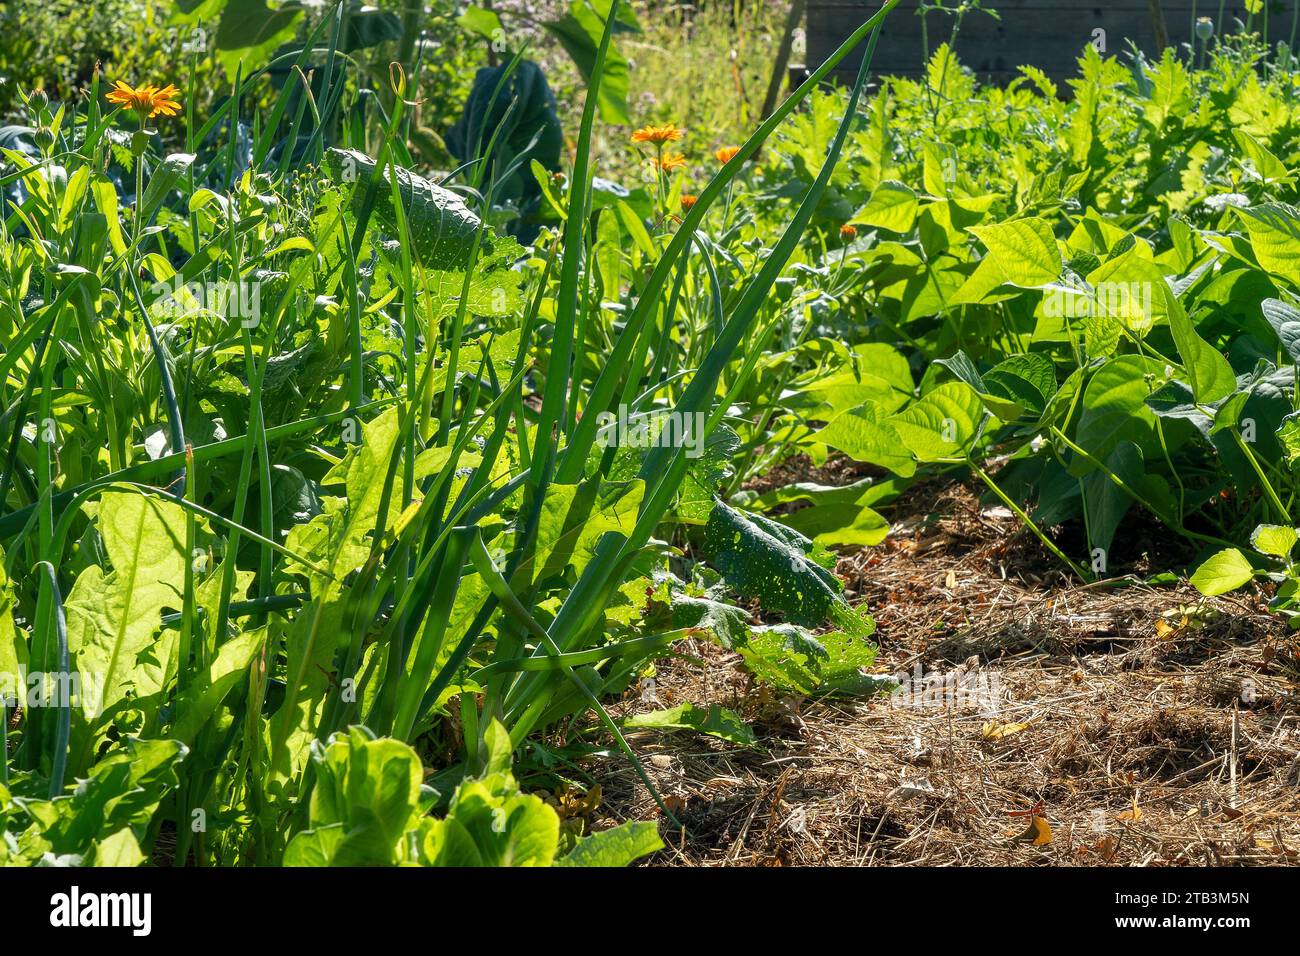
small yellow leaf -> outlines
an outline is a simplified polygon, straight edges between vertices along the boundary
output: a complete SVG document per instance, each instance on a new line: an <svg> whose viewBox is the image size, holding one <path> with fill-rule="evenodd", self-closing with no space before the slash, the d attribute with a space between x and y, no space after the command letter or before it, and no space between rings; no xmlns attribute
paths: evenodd
<svg viewBox="0 0 1300 956"><path fill-rule="evenodd" d="M554 805L562 820L576 817L586 817L598 809L602 799L602 788L598 783L583 794L575 788L566 788L556 795Z"/></svg>
<svg viewBox="0 0 1300 956"><path fill-rule="evenodd" d="M1136 793L1133 798L1131 810L1124 811L1117 815L1117 819L1121 821L1138 822L1142 819L1142 812L1138 805Z"/></svg>
<svg viewBox="0 0 1300 956"><path fill-rule="evenodd" d="M403 511L399 516L393 527L392 534L394 538L400 536L405 529L415 517L423 503L423 498L417 500L413 500Z"/></svg>
<svg viewBox="0 0 1300 956"><path fill-rule="evenodd" d="M981 736L987 740L998 740L1020 732L1028 727L1029 723L1001 723L995 720L990 720L982 726Z"/></svg>
<svg viewBox="0 0 1300 956"><path fill-rule="evenodd" d="M1031 817L1028 828L1014 838L1016 842L1029 843L1036 846L1051 844L1053 837L1052 829L1046 818L1036 814Z"/></svg>

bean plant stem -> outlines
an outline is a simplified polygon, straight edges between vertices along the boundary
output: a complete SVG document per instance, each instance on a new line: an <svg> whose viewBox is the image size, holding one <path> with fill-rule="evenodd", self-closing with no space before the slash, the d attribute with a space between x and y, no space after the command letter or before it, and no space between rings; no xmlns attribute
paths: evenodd
<svg viewBox="0 0 1300 956"><path fill-rule="evenodd" d="M1085 583L1093 580L1092 576L1064 553L1010 497L996 484L988 473L972 460L966 459L974 472L981 480L1031 531L1054 555L1064 563Z"/></svg>

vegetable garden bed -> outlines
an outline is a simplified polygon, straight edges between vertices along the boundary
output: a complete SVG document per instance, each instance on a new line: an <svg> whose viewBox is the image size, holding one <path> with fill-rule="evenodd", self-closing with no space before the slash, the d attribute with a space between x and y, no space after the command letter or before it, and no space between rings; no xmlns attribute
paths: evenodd
<svg viewBox="0 0 1300 956"><path fill-rule="evenodd" d="M689 702L734 708L756 728L752 747L644 730L631 738L645 756L653 780L688 829L684 836L665 824L667 848L651 859L656 865L1212 866L1296 864L1300 843L1295 791L1300 782L1294 714L1300 643L1254 598L1203 599L1188 586L1072 586L1006 509L983 502L968 484L928 486L897 515L889 546L843 557L837 567L854 599L877 609L880 670L905 676L904 688L886 700L805 700L754 686L739 657L701 643L684 653L703 657L704 666L673 662L632 690L622 708L630 714ZM607 760L593 760L582 772L602 789L578 813L603 824L655 815L654 803L630 771ZM1138 553L1135 568L1149 562L1151 553Z"/></svg>
<svg viewBox="0 0 1300 956"><path fill-rule="evenodd" d="M1134 3L1057 20L1045 4L1004 3L1005 46L1072 60L1069 101L1051 73L1029 65L1003 86L980 82L1013 63L961 46L994 21L968 3L922 53L901 41L917 20L889 0L756 122L719 124L636 87L642 9L611 0L457 8L455 20L350 2L275 6L208 0L167 8L168 64L136 78L69 66L49 90L19 89L0 148L0 864L20 866L620 866L632 863L1185 864L1292 862L1300 844L1296 715L1300 589L1300 70L1292 20L1255 0L1231 27L1167 3L1165 16L1195 30L1197 43L1125 55L1113 34L1138 29ZM532 47L545 42L574 99L563 111ZM712 65L751 106L739 55ZM473 78L446 68L456 43L475 45ZM1073 33L1109 23L1106 50Z"/></svg>

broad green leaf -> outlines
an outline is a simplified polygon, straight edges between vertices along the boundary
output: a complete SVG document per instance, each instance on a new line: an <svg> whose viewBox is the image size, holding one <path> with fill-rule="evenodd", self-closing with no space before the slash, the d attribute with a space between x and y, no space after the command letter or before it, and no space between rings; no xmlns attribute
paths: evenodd
<svg viewBox="0 0 1300 956"><path fill-rule="evenodd" d="M266 625L255 629L244 631L220 646L214 661L194 679L176 699L173 709L177 716L170 734L187 744L192 744L195 736L234 686L245 679L249 666L264 644L267 636Z"/></svg>
<svg viewBox="0 0 1300 956"><path fill-rule="evenodd" d="M978 264L974 272L970 274L950 298L944 303L945 307L979 304L992 304L1013 299L1021 294L1020 290L1009 282L1000 264L991 256L985 256Z"/></svg>
<svg viewBox="0 0 1300 956"><path fill-rule="evenodd" d="M906 409L886 419L902 440L903 445L921 462L932 462L966 455L984 417L984 409L973 389L964 382L949 382L938 386Z"/></svg>
<svg viewBox="0 0 1300 956"><path fill-rule="evenodd" d="M781 524L824 546L874 546L887 536L890 525L874 508L896 497L899 489L896 481L865 478L845 486L824 485L813 482L799 482L776 488L760 495L742 493L732 498L731 504L763 511L794 503L807 505L780 515L777 519Z"/></svg>
<svg viewBox="0 0 1300 956"><path fill-rule="evenodd" d="M1284 163L1257 139L1243 130L1233 129L1232 134L1249 164L1248 168L1265 183L1288 182L1293 178Z"/></svg>
<svg viewBox="0 0 1300 956"><path fill-rule="evenodd" d="M344 832L340 837L313 838L300 834L294 838L307 840L311 845L294 851L294 855L305 857L324 852L322 839L328 843L330 865L388 865L398 860L400 838L414 822L418 807L423 772L419 757L408 744L389 738L376 738L363 728L354 727L334 735L326 746L317 746L313 755L317 779L311 798L309 820L313 829L341 824Z"/></svg>
<svg viewBox="0 0 1300 956"><path fill-rule="evenodd" d="M1293 413L1286 416L1277 428L1276 435L1285 455L1287 465L1294 470L1300 462L1300 413Z"/></svg>
<svg viewBox="0 0 1300 956"><path fill-rule="evenodd" d="M15 603L13 591L7 574L4 551L0 547L0 695L11 691L17 696L20 685L25 686L23 678L27 669L27 650L25 638L15 626L13 610Z"/></svg>
<svg viewBox="0 0 1300 956"><path fill-rule="evenodd" d="M1294 363L1300 363L1300 309L1279 299L1272 298L1264 300L1261 304L1263 315L1273 329L1282 345L1284 350Z"/></svg>
<svg viewBox="0 0 1300 956"><path fill-rule="evenodd" d="M535 159L529 162L533 177L549 208L549 215L563 222L567 219L567 212L566 205L562 197L557 194L554 181L551 172Z"/></svg>
<svg viewBox="0 0 1300 956"><path fill-rule="evenodd" d="M117 710L129 697L149 714L160 705L159 695L175 668L173 638L156 642L163 607L179 607L186 562L184 513L182 507L157 498L129 492L106 492L99 500L97 527L111 566L111 572L94 565L80 573L65 602L69 648L79 672L92 676L100 686L99 694L83 694L82 713L88 726L73 733L77 738Z"/></svg>
<svg viewBox="0 0 1300 956"><path fill-rule="evenodd" d="M1123 252L1114 256L1087 275L1087 282L1092 288L1091 315L1097 318L1106 318L1116 321L1133 333L1143 335L1160 320L1168 317L1172 295L1166 295L1167 284L1159 268L1139 250L1140 246L1133 246Z"/></svg>
<svg viewBox="0 0 1300 956"><path fill-rule="evenodd" d="M285 545L290 551L329 569L338 577L359 569L370 553L371 539L382 499L384 482L391 457L397 450L399 414L394 406L363 426L359 444L352 447L343 460L326 475L324 485L344 485L346 496L324 498L324 512L304 525L296 525L290 531ZM416 463L416 478L447 466L447 449L429 449ZM400 467L393 485L393 500L400 501L404 491ZM305 568L316 587L323 589L328 579L314 571ZM389 523L397 519L400 509L389 507Z"/></svg>
<svg viewBox="0 0 1300 956"><path fill-rule="evenodd" d="M644 492L644 481L635 480L628 482L587 482L581 485L552 484L548 486L539 519L533 563L538 570L534 578L540 580L563 571L569 565L579 573L585 568L602 537L608 532L630 535L635 525Z"/></svg>
<svg viewBox="0 0 1300 956"><path fill-rule="evenodd" d="M1175 295L1165 282L1161 281L1157 289L1164 298L1174 340L1196 401L1202 403L1216 402L1232 393L1236 387L1236 377L1226 357L1219 351L1201 338Z"/></svg>
<svg viewBox="0 0 1300 956"><path fill-rule="evenodd" d="M918 203L916 193L906 184L892 180L885 180L876 187L866 205L852 216L853 222L898 233L909 233L916 221Z"/></svg>
<svg viewBox="0 0 1300 956"><path fill-rule="evenodd" d="M703 551L707 559L724 577L729 585L743 596L757 598L765 609L779 613L792 622L809 626L818 626L829 619L858 633L869 633L870 625L846 604L841 596L842 586L836 577L813 559L814 549L812 542L795 532L759 515L745 514L718 502L704 531Z"/></svg>
<svg viewBox="0 0 1300 956"><path fill-rule="evenodd" d="M670 602L671 622L675 628L691 627L707 631L724 647L733 647L743 640L749 626L750 616L747 611L724 602L682 593L681 588L671 588L667 597Z"/></svg>
<svg viewBox="0 0 1300 956"><path fill-rule="evenodd" d="M814 544L826 547L873 547L888 537L890 522L867 504L851 503L816 503L778 518L780 524L812 540Z"/></svg>
<svg viewBox="0 0 1300 956"><path fill-rule="evenodd" d="M499 720L492 718L483 730L483 749L485 753L485 774L506 774L511 770L513 759L513 749L508 730Z"/></svg>
<svg viewBox="0 0 1300 956"><path fill-rule="evenodd" d="M928 194L933 197L947 197L956 182L959 159L956 147L949 142L927 141L922 145L923 163L922 173L924 186ZM955 65L956 56L947 58ZM938 61L932 59L932 66Z"/></svg>
<svg viewBox="0 0 1300 956"><path fill-rule="evenodd" d="M310 867L327 867L332 865L347 837L347 830L343 823L336 823L301 831L294 835L285 849L280 865L287 868Z"/></svg>
<svg viewBox="0 0 1300 956"><path fill-rule="evenodd" d="M1253 532L1251 538L1251 547L1264 554L1281 558L1288 558L1297 543L1298 537L1297 529L1289 526L1261 524Z"/></svg>
<svg viewBox="0 0 1300 956"><path fill-rule="evenodd" d="M842 451L856 461L869 462L888 469L906 478L915 473L915 461L907 450L900 435L874 402L868 401L860 407L839 416L812 436L812 440Z"/></svg>
<svg viewBox="0 0 1300 956"><path fill-rule="evenodd" d="M152 174L146 187L140 209L141 221L148 224L151 220L185 172L190 168L196 158L195 154L175 153L165 157Z"/></svg>
<svg viewBox="0 0 1300 956"><path fill-rule="evenodd" d="M1145 107L1146 118L1157 130L1161 129L1173 118L1181 117L1187 114L1194 102L1191 81L1185 68L1177 57L1173 46L1166 46L1160 61L1149 73L1151 83L1150 98Z"/></svg>
<svg viewBox="0 0 1300 956"><path fill-rule="evenodd" d="M467 30L487 40L494 40L504 34L504 29L499 15L493 10L486 9L471 4L465 8L464 12L457 18L457 23Z"/></svg>
<svg viewBox="0 0 1300 956"><path fill-rule="evenodd" d="M586 83L590 84L605 23L609 15L611 0L572 0L565 15L556 20L544 21L541 25L555 37L573 60ZM601 118L607 123L625 125L630 124L627 101L629 86L629 63L612 41L607 51L598 93ZM623 2L620 6L614 33L640 31L630 4Z"/></svg>
<svg viewBox="0 0 1300 956"><path fill-rule="evenodd" d="M1058 245L1049 223L1039 216L982 226L972 227L970 231L980 239L988 249L989 256L996 265L1003 281L1024 288L1038 288L1056 281L1061 273L1062 261Z"/></svg>
<svg viewBox="0 0 1300 956"><path fill-rule="evenodd" d="M281 45L293 39L304 9L293 4L271 6L264 0L227 0L216 31L215 44L217 57L226 73L233 77L242 61L244 76L266 64Z"/></svg>
<svg viewBox="0 0 1300 956"><path fill-rule="evenodd" d="M523 277L513 266L524 253L514 237L486 235L474 266L466 299L470 313L484 317L500 317L517 315L521 308L522 299L519 287ZM427 299L442 315L453 314L458 307L464 285L464 272L433 270L421 277L421 291L427 293ZM380 249L397 265L400 261L397 242L383 242ZM435 389L442 387L441 369L434 377ZM478 362L480 356L475 352L473 361ZM497 366L498 373L504 371L503 366Z"/></svg>
<svg viewBox="0 0 1300 956"><path fill-rule="evenodd" d="M1236 428L1240 423L1242 412L1252 396L1250 390L1243 390L1237 392L1221 403L1214 413L1213 422L1208 434L1213 436L1226 429Z"/></svg>
<svg viewBox="0 0 1300 956"><path fill-rule="evenodd" d="M982 376L989 393L1018 405L1035 417L1041 416L1057 390L1055 367L1051 359L1040 353L1025 353L1011 356L996 365Z"/></svg>
<svg viewBox="0 0 1300 956"><path fill-rule="evenodd" d="M1273 202L1237 210L1246 227L1256 259L1263 268L1276 275L1291 281L1300 275L1300 211L1293 206L1279 202Z"/></svg>
<svg viewBox="0 0 1300 956"><path fill-rule="evenodd" d="M1093 374L1084 391L1082 412L1077 425L1075 440L1093 456L1104 460L1118 443L1126 439L1131 440L1146 453L1151 450L1148 445L1154 432L1155 416L1145 402L1152 392L1146 376L1163 377L1164 368L1153 360L1138 355L1126 355L1109 361Z"/></svg>
<svg viewBox="0 0 1300 956"><path fill-rule="evenodd" d="M420 827L419 862L424 866L468 868L478 868L488 865L473 838L464 825L452 817L441 820L423 820Z"/></svg>
<svg viewBox="0 0 1300 956"><path fill-rule="evenodd" d="M90 191L95 204L100 213L104 215L109 241L114 254L121 256L126 252L127 246L120 218L117 191L111 180L101 175L94 178L90 185Z"/></svg>
<svg viewBox="0 0 1300 956"><path fill-rule="evenodd" d="M143 865L146 860L135 834L129 827L125 827L96 842L90 858L86 862L87 866L104 867L137 867Z"/></svg>
<svg viewBox="0 0 1300 956"><path fill-rule="evenodd" d="M1041 417L1057 390L1055 367L1050 359L1039 353L1016 354L1004 360L982 375L967 355L961 350L949 358L938 360L936 364L943 365L974 390L994 414L1004 421L1014 421L1028 411L1035 418Z"/></svg>
<svg viewBox="0 0 1300 956"><path fill-rule="evenodd" d="M1087 316L1084 321L1084 347L1086 355L1090 358L1106 358L1115 355L1124 327L1120 320L1106 313L1096 312Z"/></svg>
<svg viewBox="0 0 1300 956"><path fill-rule="evenodd" d="M612 208L608 208L600 213L597 219L595 255L597 270L606 301L617 301L623 286L623 270L624 258L621 226L616 210Z"/></svg>
<svg viewBox="0 0 1300 956"><path fill-rule="evenodd" d="M781 405L790 410L799 412L814 420L833 421L836 417L870 402L884 415L900 409L910 399L912 392L910 376L905 388L879 375L847 368L820 376L813 381L786 391L781 397Z"/></svg>
<svg viewBox="0 0 1300 956"><path fill-rule="evenodd" d="M1190 583L1206 596L1220 595L1234 590L1248 583L1253 578L1253 569L1242 553L1238 549L1229 548L1218 552L1203 563L1191 577Z"/></svg>
<svg viewBox="0 0 1300 956"><path fill-rule="evenodd" d="M826 693L865 696L889 689L895 684L890 678L865 672L875 662L875 648L862 637L836 631L815 635L794 624L752 627L742 641L732 648L740 653L748 668L758 680L784 691L807 695Z"/></svg>
<svg viewBox="0 0 1300 956"><path fill-rule="evenodd" d="M89 860L95 842L109 841L105 851L121 862L131 859L130 848L123 837L113 837L127 828L138 842L146 837L149 825L162 799L175 791L178 781L176 769L188 752L184 745L175 740L145 740L126 738L118 747L98 760L86 776L67 793L50 800L23 801L22 809L35 820L40 834L54 855L80 855Z"/></svg>
<svg viewBox="0 0 1300 956"><path fill-rule="evenodd" d="M481 228L480 218L467 207L457 194L437 186L420 176L399 166L395 167L398 193L407 219L413 252L417 261L433 270L461 271L469 264L472 247ZM332 148L326 152L326 166L336 184L349 188L354 184L352 203L354 211L362 208L376 164L372 158L356 150ZM386 166L381 175L373 197L375 218L392 234L397 234L397 223L389 180L390 169ZM492 239L487 233L484 244L490 250Z"/></svg>
<svg viewBox="0 0 1300 956"><path fill-rule="evenodd" d="M753 731L737 713L714 703L706 708L687 702L675 707L631 716L623 722L623 727L632 729L690 730L746 746L754 746L755 740Z"/></svg>
<svg viewBox="0 0 1300 956"><path fill-rule="evenodd" d="M538 797L519 793L510 775L494 774L481 779L465 781L456 791L446 819L427 835L422 853L430 866L551 866L558 847L560 824L557 812Z"/></svg>
<svg viewBox="0 0 1300 956"><path fill-rule="evenodd" d="M658 833L658 825L652 822L632 821L597 832L580 839L571 851L555 862L555 866L570 867L624 867L638 859L663 849L664 844Z"/></svg>
<svg viewBox="0 0 1300 956"><path fill-rule="evenodd" d="M1089 547L1109 550L1124 517L1136 499L1116 484L1108 474L1098 470L1083 476L1083 492L1088 520ZM1153 514L1168 515L1176 513L1176 504L1163 477L1147 473L1144 456L1139 446L1128 440L1119 442L1104 459L1105 468L1122 481Z"/></svg>
<svg viewBox="0 0 1300 956"><path fill-rule="evenodd" d="M846 505L880 503L893 490L893 483L868 477L844 486L825 485L815 482L797 482L772 489L761 494L745 493L732 499L731 504L765 511L783 505L800 502L818 505Z"/></svg>
<svg viewBox="0 0 1300 956"><path fill-rule="evenodd" d="M732 463L741 446L740 438L728 425L719 425L710 432L705 440L702 454L691 461L685 478L680 489L676 509L678 517L683 523L705 524L712 509L714 500L732 472Z"/></svg>

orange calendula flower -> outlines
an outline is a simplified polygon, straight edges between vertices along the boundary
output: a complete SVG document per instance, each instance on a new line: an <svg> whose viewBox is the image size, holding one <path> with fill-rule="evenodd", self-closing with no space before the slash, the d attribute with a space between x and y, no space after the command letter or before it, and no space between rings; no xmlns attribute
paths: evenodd
<svg viewBox="0 0 1300 956"><path fill-rule="evenodd" d="M857 233L856 227L850 224L846 224L841 226L839 233L840 237L843 241L850 241L856 237Z"/></svg>
<svg viewBox="0 0 1300 956"><path fill-rule="evenodd" d="M680 198L681 206L683 210L688 212L694 207L698 200L697 195L687 194L683 194Z"/></svg>
<svg viewBox="0 0 1300 956"><path fill-rule="evenodd" d="M718 162L724 165L732 160L740 151L739 147L730 146L726 146L718 149L715 153L715 157Z"/></svg>
<svg viewBox="0 0 1300 956"><path fill-rule="evenodd" d="M132 87L122 81L114 81L114 89L105 96L109 102L134 110L144 120L160 115L176 115L180 109L180 91L170 84L160 89L154 86Z"/></svg>
<svg viewBox="0 0 1300 956"><path fill-rule="evenodd" d="M632 143L651 143L659 145L679 140L683 137L685 131L670 123L661 125L647 125L635 131L632 135Z"/></svg>
<svg viewBox="0 0 1300 956"><path fill-rule="evenodd" d="M663 172L670 172L684 168L688 165L685 156L681 154L667 153L651 161Z"/></svg>

